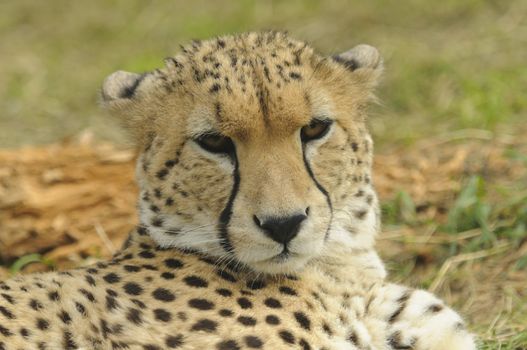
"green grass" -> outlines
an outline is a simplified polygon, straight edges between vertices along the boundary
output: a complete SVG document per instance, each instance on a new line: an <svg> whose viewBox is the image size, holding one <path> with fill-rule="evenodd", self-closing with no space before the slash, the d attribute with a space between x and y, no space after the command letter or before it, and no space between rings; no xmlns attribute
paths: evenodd
<svg viewBox="0 0 527 350"><path fill-rule="evenodd" d="M505 341L489 341L481 342L479 350L523 350L526 348L527 340L527 332L522 332L524 333L519 333L513 336Z"/></svg>
<svg viewBox="0 0 527 350"><path fill-rule="evenodd" d="M487 198L485 181L479 176L474 176L468 180L462 191L453 206L450 210L447 221L443 228L446 233L454 234L480 228L482 234L472 240L464 247L464 251L473 251L490 248L495 245L498 240L503 239L509 241L517 247L523 240L527 239L527 191L520 193L512 193L504 190L502 196L506 197L497 203L491 203ZM452 244L451 249L457 253L460 247Z"/></svg>
<svg viewBox="0 0 527 350"><path fill-rule="evenodd" d="M411 227L421 227L432 224L438 224L437 230L451 235L455 235L472 230L480 230L481 234L465 242L462 246L454 242L449 247L449 256L477 251L494 247L499 240L505 240L517 247L527 239L527 188L519 191L515 188L499 188L500 192L491 199L486 190L489 186L481 176L473 176L466 179L461 191L449 209L444 222L439 223L425 219L419 217L414 203L410 195L404 191L400 191L393 199L382 204L383 221L385 225L403 225ZM524 268L527 263L527 259L524 255L518 262L518 268Z"/></svg>
<svg viewBox="0 0 527 350"><path fill-rule="evenodd" d="M485 260L486 273L477 272L479 276L487 276L480 280L470 275L474 272L470 265L457 265L450 272L444 283L449 286L442 290L448 294L453 289L478 289L478 285L499 292L488 292L488 310L483 322L471 325L483 336L480 349L511 349L518 350L527 348L527 297L524 291L527 262L527 254L518 251L527 238L527 178L523 178L514 183L505 185L499 181L495 183L489 182L479 175L466 178L460 192L453 201L443 219L431 220L419 212L408 193L401 191L391 200L383 203L382 207L384 226L390 228L402 228L410 233L403 236L403 244L406 250L401 256L393 255L388 251L380 249L388 258L388 266L393 279L415 285L425 289L431 288L439 273L439 267L443 266L450 260L462 256L467 257L467 261L478 260L477 255L482 253ZM433 237L443 238L446 242L434 246L433 251L422 250L423 245L415 244L422 235ZM469 292L451 299L459 309L466 304L471 304ZM524 282L515 281L509 284L508 276L521 276ZM502 306L500 298L510 299L510 306ZM462 240L454 239L470 232L475 233ZM514 158L524 161L523 156L519 157L514 152ZM430 259L434 262L425 262Z"/></svg>
<svg viewBox="0 0 527 350"><path fill-rule="evenodd" d="M27 266L34 263L41 263L50 267L51 268L55 267L55 263L52 260L46 259L40 254L36 253L28 254L23 256L19 258L10 266L9 271L12 275L14 275L20 272Z"/></svg>
<svg viewBox="0 0 527 350"><path fill-rule="evenodd" d="M42 1L21 0L0 3L0 77L0 148L52 142L90 128L100 138L121 142L125 139L116 124L100 111L97 105L99 87L105 76L118 69L140 72L162 66L162 58L178 51L178 47L192 39L250 30L267 29L288 30L292 35L310 42L321 51L328 54L343 51L359 43L369 43L379 48L385 57L386 75L378 94L383 103L374 109L369 122L380 150L397 145L412 145L415 141L461 129L480 129L499 134L514 130L526 120L527 52L527 0L465 0L349 1L339 0L207 1L203 0L187 1L97 0L89 2L61 0ZM437 231L454 237L468 230L481 230L482 234L465 242L440 245L436 251L441 263L451 256L491 249L504 240L516 247L527 238L527 195L525 181L504 185L489 183L482 175L466 178L466 185L451 206L444 222L430 222L420 217L410 196L402 191L391 201L383 204L384 220L387 225ZM527 332L486 342L481 349L523 349L527 347ZM393 262L397 277L407 279L415 273L416 265ZM527 156L511 148L506 155L527 165ZM24 257L13 266L16 271L39 257ZM432 282L431 274L424 273L418 283L425 288ZM515 263L515 269L527 269L527 256L522 256ZM515 324L527 324L525 314L511 314ZM525 299L516 305L526 305Z"/></svg>

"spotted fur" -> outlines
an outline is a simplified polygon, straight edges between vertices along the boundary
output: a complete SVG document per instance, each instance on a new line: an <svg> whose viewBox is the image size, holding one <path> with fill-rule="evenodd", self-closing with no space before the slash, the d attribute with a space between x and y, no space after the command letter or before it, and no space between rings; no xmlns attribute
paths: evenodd
<svg viewBox="0 0 527 350"><path fill-rule="evenodd" d="M122 250L108 262L65 272L23 276L0 283L0 349L218 349L340 349L360 350L417 349L476 349L459 316L431 294L385 282L386 272L373 246L379 228L378 201L371 181L372 141L365 126L366 110L383 65L376 49L362 44L340 55L328 58L318 55L306 44L276 32L240 34L189 44L177 56L165 59L165 67L145 74L117 72L106 78L102 92L103 105L119 116L137 142L140 154L137 165L137 176L141 192L139 203L140 225L133 231ZM202 139L213 134L227 145L219 153L203 146ZM303 130L314 123L323 123L319 137L308 140Z"/></svg>

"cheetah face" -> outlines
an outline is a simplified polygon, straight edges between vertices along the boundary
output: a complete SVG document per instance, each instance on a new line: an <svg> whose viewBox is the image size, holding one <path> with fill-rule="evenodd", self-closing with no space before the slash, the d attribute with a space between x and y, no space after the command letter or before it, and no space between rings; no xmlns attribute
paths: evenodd
<svg viewBox="0 0 527 350"><path fill-rule="evenodd" d="M117 71L106 79L102 93L105 106L120 115L141 146L137 172L141 193L139 204L141 222L160 246L193 249L218 258L222 261L239 263L257 272L276 274L293 273L317 258L332 254L330 248L346 245L359 248L371 242L376 221L375 197L370 188L371 142L364 125L364 110L381 67L378 52L371 47L363 45L330 59L318 56L306 44L295 41L280 33L251 33L194 43L177 56L166 60L166 68L142 75Z"/></svg>

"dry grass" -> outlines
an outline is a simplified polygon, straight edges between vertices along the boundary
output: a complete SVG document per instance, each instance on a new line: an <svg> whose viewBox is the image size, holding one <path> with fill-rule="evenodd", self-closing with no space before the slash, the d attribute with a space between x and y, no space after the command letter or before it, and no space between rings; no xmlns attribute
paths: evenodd
<svg viewBox="0 0 527 350"><path fill-rule="evenodd" d="M484 138L463 138L463 142L455 141L458 135L421 142L410 149L381 154L377 158L377 183L384 201L385 229L380 241L380 249L392 272L393 278L437 293L460 309L472 322L474 328L484 341L483 349L523 349L527 347L527 291L525 287L527 280L527 237L525 229L527 221L527 157L515 158L513 154L527 155L527 143L518 136L485 134Z"/></svg>

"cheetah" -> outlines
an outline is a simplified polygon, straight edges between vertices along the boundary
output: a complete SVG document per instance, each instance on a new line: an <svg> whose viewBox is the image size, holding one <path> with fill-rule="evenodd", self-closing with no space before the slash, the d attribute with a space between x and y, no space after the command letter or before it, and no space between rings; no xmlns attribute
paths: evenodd
<svg viewBox="0 0 527 350"><path fill-rule="evenodd" d="M377 49L362 44L340 54L327 58L315 52L311 47L280 32L250 33L192 42L175 56L165 59L165 67L143 74L116 71L103 82L101 104L119 119L130 132L138 148L136 175L141 192L138 204L140 223L130 234L122 249L109 261L73 270L21 276L0 283L0 350L59 349L198 349L239 350L243 349L368 350L410 349L423 350L476 350L474 337L467 331L461 317L432 294L387 282L385 269L375 249L375 238L380 229L378 202L371 176L373 142L366 128L366 114L384 65Z"/></svg>

